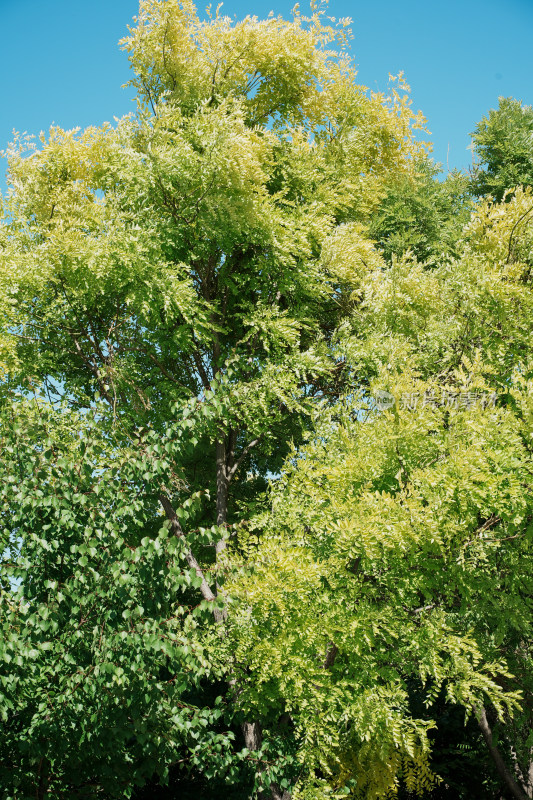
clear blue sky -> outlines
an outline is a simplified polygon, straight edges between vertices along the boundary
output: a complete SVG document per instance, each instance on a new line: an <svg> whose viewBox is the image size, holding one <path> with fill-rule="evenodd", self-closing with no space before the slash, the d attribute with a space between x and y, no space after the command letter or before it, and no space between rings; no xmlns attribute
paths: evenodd
<svg viewBox="0 0 533 800"><path fill-rule="evenodd" d="M499 95L512 96L533 105L533 0L376 0L372 3L355 0L330 0L329 13L337 17L350 16L353 20L352 52L359 67L359 82L373 89L386 87L388 74L403 70L412 88L413 105L425 113L434 144L434 157L445 165L463 167L470 163L469 134L483 114L497 105ZM13 129L37 134L55 123L67 128L103 123L134 109L131 92L120 88L128 79L128 59L116 46L139 7L135 0L0 0L0 75L0 149L11 139ZM226 0L222 11L241 18L249 13L264 17L272 10L288 16L293 3L282 0L258 0L253 6L241 0Z"/></svg>

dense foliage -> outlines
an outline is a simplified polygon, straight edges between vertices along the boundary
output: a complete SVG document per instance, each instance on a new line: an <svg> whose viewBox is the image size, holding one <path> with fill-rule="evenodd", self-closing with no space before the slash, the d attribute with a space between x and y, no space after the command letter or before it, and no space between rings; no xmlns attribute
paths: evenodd
<svg viewBox="0 0 533 800"><path fill-rule="evenodd" d="M474 151L479 160L472 177L472 189L475 194L482 195L490 194L498 201L502 200L506 191L512 190L516 185L533 186L533 107L522 105L517 99L501 97L498 109L492 109L477 125L473 135Z"/></svg>
<svg viewBox="0 0 533 800"><path fill-rule="evenodd" d="M404 79L393 80L387 97L360 87L346 48L348 24L320 18L199 19L192 4L144 0L124 46L131 62L138 112L111 125L76 132L53 128L37 147L22 139L12 145L0 229L0 498L1 530L0 793L4 800L145 797L310 798L491 798L532 796L531 585L533 389L533 228L529 173L512 165L532 158L527 109L510 100L478 125L475 141L482 162L473 178L455 172L443 181L417 137L424 120L412 112Z"/></svg>
<svg viewBox="0 0 533 800"><path fill-rule="evenodd" d="M488 698L503 723L499 739L508 738L524 776L529 770L531 706L531 536L533 532L531 351L533 313L531 291L523 282L526 263L505 264L508 234L531 202L530 194L519 193L504 211L483 204L467 230L463 257L429 271L407 257L388 269L378 263L363 278L354 270L358 297L352 318L338 334L339 355L350 371L347 393L327 409L321 407L307 444L295 450L271 493L272 510L255 524L268 535L259 536L229 592L240 601L241 616L235 614L236 644L243 663L255 665L256 674L249 686L249 710L261 716L277 701L280 713L288 708L301 739L300 758L318 787L325 781L362 797L382 797L401 775L407 787L430 789L431 717L413 715L413 686L419 703L427 708L444 692L448 703L462 706L470 716ZM347 270L351 267L349 231L338 231L338 246ZM376 407L371 398L381 397L387 404Z"/></svg>

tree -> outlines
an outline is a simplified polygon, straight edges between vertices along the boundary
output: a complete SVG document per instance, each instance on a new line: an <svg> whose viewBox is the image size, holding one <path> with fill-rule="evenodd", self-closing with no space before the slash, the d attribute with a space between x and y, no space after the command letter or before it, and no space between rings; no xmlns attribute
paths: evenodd
<svg viewBox="0 0 533 800"><path fill-rule="evenodd" d="M392 176L392 182L369 224L368 236L375 241L388 264L394 256L399 257L409 251L420 261L435 265L446 255L458 255L457 245L464 225L468 222L472 208L472 199L469 189L469 178L460 172L452 172L442 182L438 180L439 168L425 158L417 161L411 174Z"/></svg>
<svg viewBox="0 0 533 800"><path fill-rule="evenodd" d="M240 701L249 714L289 713L295 727L301 770L293 798L352 797L368 799L394 795L399 787L430 796L434 778L430 749L437 702L444 700L478 722L502 789L516 798L532 797L531 729L533 713L531 676L533 405L531 242L533 229L525 214L533 207L532 192L519 190L506 204L481 203L466 230L461 257L428 270L407 257L386 269L377 256L362 265L350 226L337 230L332 244L354 289L354 313L338 330L338 354L345 362L352 384L338 402L318 410L306 446L294 449L270 495L270 507L242 532L243 562L228 590L239 604L232 616L237 657L252 672Z"/></svg>
<svg viewBox="0 0 533 800"><path fill-rule="evenodd" d="M498 201L502 200L505 192L520 185L529 186L533 185L533 108L522 104L518 99L500 97L498 109L493 109L478 123L472 136L475 152L479 159L479 163L473 171L471 184L473 192L478 195L491 195Z"/></svg>
<svg viewBox="0 0 533 800"><path fill-rule="evenodd" d="M234 733L223 724L224 706L202 707L201 681L221 679L223 675L198 633L212 609L193 600L201 579L188 563L187 544L171 534L158 516L157 484L163 477L169 488L176 480L169 463L180 444L180 429L174 426L171 439L155 438L139 452L122 445L106 422L102 408L82 414L50 407L41 396L31 400L20 399L2 410L1 429L2 465L2 669L0 673L2 728L0 782L3 797L130 797L133 788L157 774L164 781L173 762L188 761L203 765L207 773L231 774L230 754ZM194 504L194 497L180 509L184 520ZM213 765L212 752L220 753Z"/></svg>
<svg viewBox="0 0 533 800"><path fill-rule="evenodd" d="M8 189L0 229L0 277L3 437L7 454L2 483L4 530L1 554L6 576L1 610L9 665L2 675L3 755L9 774L3 777L9 798L83 796L90 792L126 797L153 774L163 781L171 763L230 776L239 763L256 764L250 750L262 749L255 777L257 788L283 773L279 764L270 775L266 761L289 760L294 738L276 723L262 735L257 720L243 717L246 749L229 752L234 699L243 691L227 633L228 597L223 583L234 524L251 513L270 475L278 472L292 442L301 441L316 399L337 389L332 333L353 304L343 274L323 257L323 245L340 224L363 230L393 176L408 173L419 150L411 132L419 123L400 87L385 98L359 87L344 47L346 25L325 26L319 17L234 22L223 16L201 21L191 4L145 0L124 47L131 61L138 112L113 126L68 132L53 128L37 147L20 140L9 151ZM219 699L205 684L226 680ZM360 233L361 252L371 247ZM29 670L20 665L25 657L35 666Z"/></svg>

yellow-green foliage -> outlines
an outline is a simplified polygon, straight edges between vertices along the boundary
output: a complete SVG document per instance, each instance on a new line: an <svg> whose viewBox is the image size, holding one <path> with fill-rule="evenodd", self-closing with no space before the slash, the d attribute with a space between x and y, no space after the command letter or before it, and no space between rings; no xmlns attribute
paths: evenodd
<svg viewBox="0 0 533 800"><path fill-rule="evenodd" d="M354 288L352 320L338 331L338 351L351 375L354 389L332 406L316 413L316 428L307 445L291 454L282 476L272 487L272 510L254 522L264 535L241 540L253 568L240 567L230 590L238 601L234 620L238 661L248 664L252 677L241 701L248 714L257 714L271 703L287 710L295 721L301 740L300 756L305 774L295 798L350 796L367 799L393 796L400 782L421 795L438 779L430 770L429 719L413 718L407 698L415 686L428 705L441 693L470 713L489 701L505 721L531 693L530 683L512 676L527 672L531 622L531 547L533 500L531 336L533 331L531 280L523 278L531 264L530 227L518 228L531 205L529 193L518 192L511 202L497 206L483 202L466 230L462 258L429 271L407 258L387 269L356 228L340 227L323 252L330 271ZM377 410L371 399L379 389L391 393L389 408ZM338 653L330 665L325 664L333 646ZM511 236L514 259L507 258Z"/></svg>
<svg viewBox="0 0 533 800"><path fill-rule="evenodd" d="M76 383L88 391L84 371L107 381L115 395L149 406L156 401L151 381L146 382L130 347L114 348L109 332L121 332L134 342L137 324L155 333L156 349L173 337L182 352L191 353L195 341L210 349L215 338L236 326L229 320L234 309L223 296L246 300L238 315L251 321L256 303L272 306L271 292L290 299L294 320L269 310L274 338L285 337L282 326L292 326L292 342L316 314L317 304L347 281L338 267L328 286L329 268L321 257L321 247L340 222L361 226L378 203L393 175L408 173L420 148L412 134L421 121L410 109L406 85L401 78L388 96L371 94L355 82L356 73L345 51L346 22L323 26L320 16L234 21L221 15L201 21L191 3L142 1L137 24L123 43L130 59L139 100L138 113L111 126L69 131L54 128L35 145L19 138L8 152L9 169L0 246L0 302L7 315L0 338L4 364L11 364L13 375L53 373L74 392ZM104 363L90 339L107 339L113 348L112 363ZM168 334L176 316L184 323Z"/></svg>
<svg viewBox="0 0 533 800"><path fill-rule="evenodd" d="M9 698L0 761L19 766L24 795L33 797L41 758L64 796L64 773L78 771L96 792L126 797L137 782L183 762L209 776L232 775L237 761L255 769L257 790L268 774L294 788L294 800L352 795L363 800L393 796L401 782L419 794L432 785L429 734L434 721L411 713L413 691L429 706L439 692L468 710L489 701L504 721L527 693L530 590L532 383L531 192L518 190L502 204L482 201L449 257L422 264L408 251L388 265L368 235L373 214L391 188L410 184L425 149L414 137L423 120L412 112L404 78L394 78L387 96L361 88L346 49L346 22L324 24L323 16L234 20L219 14L202 21L189 1L142 0L136 24L124 42L139 100L136 113L108 126L70 131L53 128L34 145L18 139L8 153L8 188L0 218L0 380L6 453L1 554L26 597L40 609L48 602L49 566L75 610L56 623L84 640L84 669L100 651L110 660L103 628L119 638L134 609L136 662L127 663L151 727L134 729L122 666L105 701L121 721L117 728L96 720L94 761L83 764L86 705L58 692L60 714L53 738L37 737L31 725L49 725L48 672L39 669L19 675L26 700L24 723ZM228 679L227 714L264 723L261 754L231 750L231 736L214 732L225 711L197 709L192 734L186 697L200 696L205 676L203 640L214 677ZM28 428L10 429L23 397L42 385L52 406L37 393L30 417L42 426L53 420L46 451ZM176 613L192 619L174 648L147 660L141 625L147 624L153 648ZM60 635L54 633L50 672L81 691L75 658L67 660ZM97 749L120 729L124 771L114 772ZM131 741L150 756L136 778L128 773ZM278 476L268 512L254 516L269 476ZM114 611L122 580L130 586L124 617ZM80 434L96 431L83 472ZM393 395L391 407L379 410L369 402L378 391ZM89 607L90 629L77 622L80 598ZM26 762L17 749L21 726L31 747ZM153 611L149 621L134 600L143 591ZM101 685L95 670L91 702L98 708ZM187 604L177 610L173 585L187 593ZM23 652L16 630L13 661ZM184 678L170 671L182 660ZM462 396L494 399L464 403Z"/></svg>

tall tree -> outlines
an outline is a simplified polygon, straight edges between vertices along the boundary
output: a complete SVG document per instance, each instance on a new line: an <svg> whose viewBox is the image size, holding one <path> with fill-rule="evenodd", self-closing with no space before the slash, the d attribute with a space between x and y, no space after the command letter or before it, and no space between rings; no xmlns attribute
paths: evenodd
<svg viewBox="0 0 533 800"><path fill-rule="evenodd" d="M359 87L344 47L346 25L325 26L319 17L234 21L221 16L201 21L192 4L143 0L135 26L123 44L130 58L138 101L137 113L114 126L67 132L54 127L36 148L21 141L9 150L8 188L0 230L0 304L5 313L1 329L6 448L10 448L3 485L5 535L2 558L15 583L3 594L2 619L12 639L9 664L36 657L36 670L17 673L3 703L5 762L19 765L13 797L74 795L94 790L125 796L152 771L162 777L173 761L208 769L190 739L198 740L201 753L221 752L216 709L191 700L205 670L195 631L199 624L212 655L203 680L220 679L216 652L227 654L225 674L230 699L241 691L227 638L211 630L224 628L228 608L224 590L225 554L232 524L248 514L269 474L278 472L292 440L300 441L314 401L330 389L335 375L331 336L351 305L349 286L322 256L323 244L338 225L365 225L393 175L408 173L419 150L411 131L419 123L401 86L385 98ZM214 613L180 611L176 598L190 584ZM123 649L130 638L137 683L133 700L127 696ZM260 748L261 734L254 718L243 726L249 750ZM102 749L110 730L117 732L116 754ZM90 735L81 721L92 707L94 730ZM80 437L92 442L96 426L98 443L81 453ZM255 783L271 781L262 761ZM65 783L65 775L78 771L81 784ZM38 391L37 405L26 408L26 395ZM23 421L10 431L12 414ZM14 691L22 691L23 705L18 707ZM99 745L84 754L88 739Z"/></svg>
<svg viewBox="0 0 533 800"><path fill-rule="evenodd" d="M352 384L343 398L319 411L307 445L294 450L270 496L270 509L244 528L241 538L244 557L229 591L240 601L232 617L237 657L248 674L240 702L248 714L291 714L301 769L292 797L350 796L367 799L394 796L401 782L406 790L431 796L432 776L431 746L434 702L442 697L477 722L502 790L519 799L533 796L531 742L533 687L531 683L532 611L533 462L532 259L533 226L526 216L533 206L532 192L517 190L512 200L503 204L481 203L464 234L461 257L429 270L407 257L386 268L377 253L361 258L361 240L349 225L336 232L327 253L353 288L354 314L340 327L336 341Z"/></svg>

